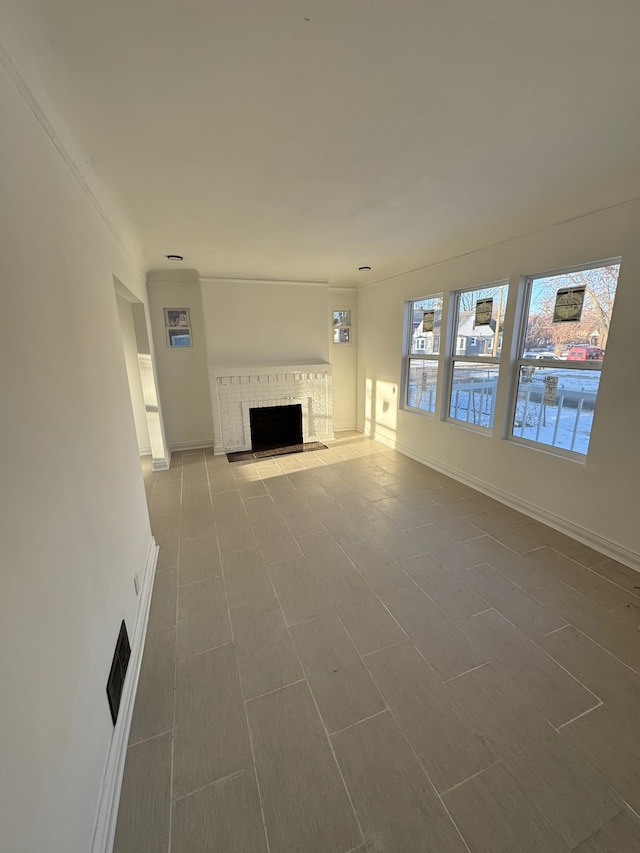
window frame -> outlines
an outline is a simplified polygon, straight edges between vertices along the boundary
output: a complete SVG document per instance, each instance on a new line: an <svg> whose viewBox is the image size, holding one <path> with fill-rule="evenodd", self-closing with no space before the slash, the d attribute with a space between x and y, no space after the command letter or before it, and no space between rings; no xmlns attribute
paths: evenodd
<svg viewBox="0 0 640 853"><path fill-rule="evenodd" d="M502 319L498 316L496 330L499 344L504 342L504 336L510 288L509 278L491 282L457 289L450 292L450 323L448 331L449 341L446 359L446 394L442 395L441 420L461 428L469 430L486 437L493 436L496 425L496 416L497 394L501 373L503 348L500 344L500 354L495 356L482 354L468 355L458 354L459 340L465 338L459 334L459 308L462 294L485 291L494 288L506 288L506 297L501 311ZM493 396L492 425L487 427L450 416L455 367L457 363L482 364L494 364L498 366L498 373L496 383L496 392Z"/></svg>
<svg viewBox="0 0 640 853"><path fill-rule="evenodd" d="M603 360L574 361L566 359L559 365L556 359L525 357L527 331L532 288L534 281L556 277L576 272L584 272L609 266L621 266L621 256L584 264L580 264L546 272L525 275L521 277L520 288L522 297L521 306L517 320L517 347L513 364L513 377L510 381L510 399L506 435L506 439L515 444L569 460L585 464L588 457L590 442L585 453L556 446L514 434L514 426L515 422L521 371L523 367L562 370L592 371L602 376ZM594 418L596 409L598 392L600 387L599 382L594 402ZM582 408L576 416L576 430L579 416ZM616 296L620 271L616 285ZM614 297L611 313L613 317Z"/></svg>
<svg viewBox="0 0 640 853"><path fill-rule="evenodd" d="M442 372L443 352L442 341L446 342L445 323L445 296L443 291L434 293L410 299L405 301L405 327L403 337L403 362L400 405L401 409L430 418L439 418L439 388ZM435 310L440 310L440 323L439 334L434 336L434 341L438 339L438 352L426 353L426 341L425 349L418 352L412 352L414 304L429 301L430 300L440 300L440 308ZM436 386L433 410L425 409L410 405L408 401L409 385L409 374L412 361L432 362L436 364Z"/></svg>

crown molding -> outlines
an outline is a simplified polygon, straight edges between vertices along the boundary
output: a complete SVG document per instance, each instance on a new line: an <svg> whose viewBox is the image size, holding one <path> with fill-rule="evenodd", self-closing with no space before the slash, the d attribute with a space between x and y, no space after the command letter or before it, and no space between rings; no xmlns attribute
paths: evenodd
<svg viewBox="0 0 640 853"><path fill-rule="evenodd" d="M22 75L4 47L0 44L0 64L5 70L23 99L47 135L62 158L70 172L120 247L130 260L136 262L133 254L105 209L92 189L76 159L62 140L51 119L31 88Z"/></svg>
<svg viewBox="0 0 640 853"><path fill-rule="evenodd" d="M235 284L255 284L278 285L313 287L322 287L329 288L328 281L324 280L299 280L279 279L257 278L247 278L223 276L200 276L200 281L207 283L220 283L227 282Z"/></svg>
<svg viewBox="0 0 640 853"><path fill-rule="evenodd" d="M596 209L542 226L487 245L428 263L419 267L399 272L358 288L358 290L366 290L412 274L426 271L441 266L450 262L478 255L495 248L510 245L528 237L539 234L611 211L640 204L640 197L636 196L627 200Z"/></svg>

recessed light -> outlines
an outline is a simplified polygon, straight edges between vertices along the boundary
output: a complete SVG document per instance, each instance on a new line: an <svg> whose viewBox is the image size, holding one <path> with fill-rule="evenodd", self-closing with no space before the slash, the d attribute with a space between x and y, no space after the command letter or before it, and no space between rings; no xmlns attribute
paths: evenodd
<svg viewBox="0 0 640 853"><path fill-rule="evenodd" d="M360 272L361 271L370 271L372 268L369 266L362 266L358 268Z"/></svg>
<svg viewBox="0 0 640 853"><path fill-rule="evenodd" d="M170 254L165 256L167 259L173 261L182 261L184 260L183 256L175 254Z"/></svg>

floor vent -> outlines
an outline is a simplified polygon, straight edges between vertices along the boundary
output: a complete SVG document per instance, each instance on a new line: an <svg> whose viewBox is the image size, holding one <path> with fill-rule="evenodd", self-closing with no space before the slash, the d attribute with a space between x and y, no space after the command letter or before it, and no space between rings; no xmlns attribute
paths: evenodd
<svg viewBox="0 0 640 853"><path fill-rule="evenodd" d="M130 658L131 650L125 622L122 620L107 684L107 693L113 724L115 725L117 719L128 663Z"/></svg>

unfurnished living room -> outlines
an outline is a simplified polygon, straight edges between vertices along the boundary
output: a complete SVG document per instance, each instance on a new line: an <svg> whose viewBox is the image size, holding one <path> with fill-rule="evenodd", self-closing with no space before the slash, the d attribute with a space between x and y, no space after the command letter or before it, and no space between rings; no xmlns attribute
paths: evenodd
<svg viewBox="0 0 640 853"><path fill-rule="evenodd" d="M621 0L479 0L196 0L192 3L7 0L0 10L0 279L2 291L1 666L0 850L4 853L638 853L640 849L640 400L637 365L640 306L640 4Z"/></svg>

